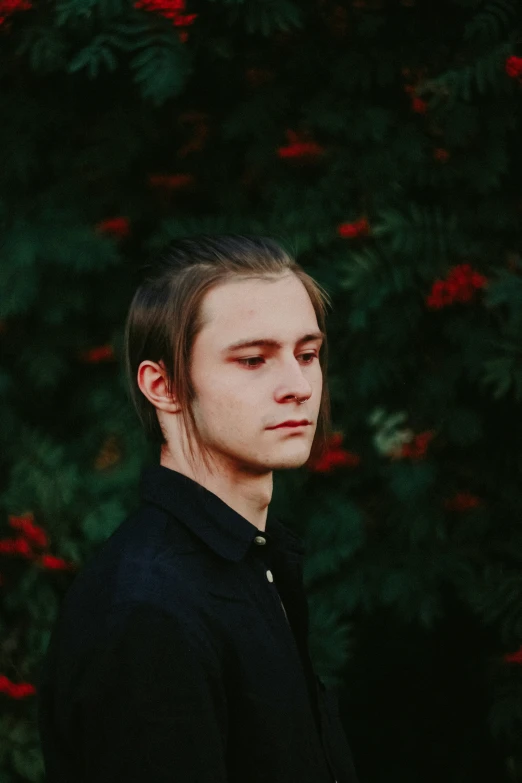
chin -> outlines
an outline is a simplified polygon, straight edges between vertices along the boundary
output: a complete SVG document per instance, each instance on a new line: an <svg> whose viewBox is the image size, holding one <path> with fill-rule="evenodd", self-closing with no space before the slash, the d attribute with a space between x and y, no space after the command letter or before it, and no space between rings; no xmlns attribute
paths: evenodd
<svg viewBox="0 0 522 783"><path fill-rule="evenodd" d="M288 469L301 467L303 465L308 461L311 449L307 448L305 449L301 449L295 453L290 453L286 455L280 455L270 460L272 469L274 470L281 469Z"/></svg>
<svg viewBox="0 0 522 783"><path fill-rule="evenodd" d="M306 463L308 458L288 458L288 459L280 461L271 465L271 471L280 470L285 470L296 469L302 467Z"/></svg>

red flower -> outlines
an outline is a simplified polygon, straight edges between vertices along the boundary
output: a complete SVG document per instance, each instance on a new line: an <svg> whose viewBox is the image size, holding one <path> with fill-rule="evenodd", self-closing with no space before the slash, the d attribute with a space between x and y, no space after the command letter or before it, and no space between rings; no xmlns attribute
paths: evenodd
<svg viewBox="0 0 522 783"><path fill-rule="evenodd" d="M359 220L351 223L344 223L339 225L337 229L338 235L343 238L356 238L360 236L368 236L370 229L369 223L365 217Z"/></svg>
<svg viewBox="0 0 522 783"><path fill-rule="evenodd" d="M341 433L334 433L330 439L328 449L322 458L308 463L308 469L314 472L329 472L339 466L354 467L360 464L360 456L348 451L341 447L343 436Z"/></svg>
<svg viewBox="0 0 522 783"><path fill-rule="evenodd" d="M96 225L96 230L101 233L111 234L121 238L128 236L130 232L130 223L128 218L120 216L107 219L100 222Z"/></svg>
<svg viewBox="0 0 522 783"><path fill-rule="evenodd" d="M453 498L447 499L444 504L446 509L456 511L463 511L480 506L482 502L480 498L468 492L461 492L456 494Z"/></svg>
<svg viewBox="0 0 522 783"><path fill-rule="evenodd" d="M522 57L511 56L506 59L505 65L505 69L507 74L512 78L518 78L522 76Z"/></svg>
<svg viewBox="0 0 522 783"><path fill-rule="evenodd" d="M0 675L0 692L4 693L12 698L19 699L36 693L36 688L31 683L22 683L16 684L10 681L8 677L4 675Z"/></svg>

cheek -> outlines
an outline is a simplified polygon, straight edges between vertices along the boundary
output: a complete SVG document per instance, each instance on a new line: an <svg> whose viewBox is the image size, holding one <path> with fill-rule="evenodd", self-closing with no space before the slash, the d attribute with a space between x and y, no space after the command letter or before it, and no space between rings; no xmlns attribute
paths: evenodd
<svg viewBox="0 0 522 783"><path fill-rule="evenodd" d="M225 419L240 415L241 409L246 408L248 404L252 405L252 400L257 391L253 383L245 383L241 377L237 378L229 376L220 378L209 373L205 377L201 377L198 387L199 409L209 415L219 412L221 418Z"/></svg>

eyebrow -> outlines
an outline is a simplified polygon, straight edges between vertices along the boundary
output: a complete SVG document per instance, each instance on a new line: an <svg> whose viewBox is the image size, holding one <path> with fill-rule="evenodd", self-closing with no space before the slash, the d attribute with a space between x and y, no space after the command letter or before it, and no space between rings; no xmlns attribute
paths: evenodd
<svg viewBox="0 0 522 783"><path fill-rule="evenodd" d="M233 352L242 349L253 347L263 347L282 348L283 344L275 339L265 338L259 338L255 339L242 340L231 344L223 349L223 353ZM325 334L321 331L320 331L307 334L297 340L295 345L299 345L316 340L324 340Z"/></svg>

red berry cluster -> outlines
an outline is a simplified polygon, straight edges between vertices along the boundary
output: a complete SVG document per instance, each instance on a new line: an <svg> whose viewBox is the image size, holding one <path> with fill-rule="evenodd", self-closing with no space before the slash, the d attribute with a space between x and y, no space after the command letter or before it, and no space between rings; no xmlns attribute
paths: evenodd
<svg viewBox="0 0 522 783"><path fill-rule="evenodd" d="M314 472L331 472L334 468L343 466L350 467L354 467L360 464L360 456L346 450L342 446L343 435L340 433L334 433L330 439L326 453L318 460L308 463L308 469Z"/></svg>
<svg viewBox="0 0 522 783"><path fill-rule="evenodd" d="M428 103L422 99L417 96L413 96L411 105L414 112L422 114L426 113L428 108Z"/></svg>
<svg viewBox="0 0 522 783"><path fill-rule="evenodd" d="M75 563L70 563L59 557L49 554L45 554L41 556L39 563L43 566L48 570L66 570L75 569L76 567Z"/></svg>
<svg viewBox="0 0 522 783"><path fill-rule="evenodd" d="M483 502L478 497L468 492L460 492L453 497L445 501L445 508L454 511L463 511L480 506Z"/></svg>
<svg viewBox="0 0 522 783"><path fill-rule="evenodd" d="M180 173L182 174L161 175L163 174L149 175L148 180L149 187L161 188L167 190L182 190L190 187L195 184L195 179L193 175Z"/></svg>
<svg viewBox="0 0 522 783"><path fill-rule="evenodd" d="M19 554L30 559L32 556L32 550L28 541L21 536L13 539L0 539L0 553L9 554Z"/></svg>
<svg viewBox="0 0 522 783"><path fill-rule="evenodd" d="M443 163L447 162L450 156L450 153L444 148L436 148L433 153L434 158L439 161Z"/></svg>
<svg viewBox="0 0 522 783"><path fill-rule="evenodd" d="M17 12L28 10L32 8L32 3L27 0L0 0L0 26L4 24L8 17Z"/></svg>
<svg viewBox="0 0 522 783"><path fill-rule="evenodd" d="M505 661L511 663L515 663L522 664L522 645L517 652L514 653L505 655L504 658Z"/></svg>
<svg viewBox="0 0 522 783"><path fill-rule="evenodd" d="M370 231L370 227L366 218L363 218L351 223L344 223L339 225L337 229L338 235L343 238L355 238L368 235Z"/></svg>
<svg viewBox="0 0 522 783"><path fill-rule="evenodd" d="M150 174L148 182L152 188L165 188L165 190L182 190L195 184L195 180L192 174Z"/></svg>
<svg viewBox="0 0 522 783"><path fill-rule="evenodd" d="M185 0L136 0L134 6L138 9L156 13L172 21L173 25L178 26L188 26L193 24L198 15L196 14L190 14L188 15L183 13L186 9L186 5Z"/></svg>
<svg viewBox="0 0 522 783"><path fill-rule="evenodd" d="M512 56L507 58L505 64L505 68L506 72L511 78L515 78L522 83L522 57Z"/></svg>
<svg viewBox="0 0 522 783"><path fill-rule="evenodd" d="M185 14L185 0L136 0L133 6L137 9L158 14L171 21L176 28L186 28L193 24L199 14ZM178 29L178 37L181 43L186 43L190 33L185 29Z"/></svg>
<svg viewBox="0 0 522 783"><path fill-rule="evenodd" d="M487 278L472 269L471 264L464 264L453 267L445 280L438 280L433 284L432 289L426 301L427 306L431 309L439 309L457 302L464 303L471 300L476 290L484 287L487 283Z"/></svg>
<svg viewBox="0 0 522 783"><path fill-rule="evenodd" d="M413 84L409 84L404 87L404 91L410 95L411 102L411 106L412 110L416 113L425 114L428 108L428 103L424 100L417 96L415 92L416 88ZM404 69L403 74L410 76L411 74L409 69Z"/></svg>
<svg viewBox="0 0 522 783"><path fill-rule="evenodd" d="M435 431L425 431L415 436L411 442L403 444L399 449L392 457L395 459L410 459L416 461L425 458L428 445L435 435Z"/></svg>
<svg viewBox="0 0 522 783"><path fill-rule="evenodd" d="M10 526L21 531L24 537L36 546L44 548L48 546L48 538L46 532L32 521L31 517L27 516L23 516L19 517L15 516L9 516L9 522Z"/></svg>
<svg viewBox="0 0 522 783"><path fill-rule="evenodd" d="M100 222L96 226L96 230L100 233L110 234L119 238L123 238L129 235L130 231L130 222L127 217L120 216L106 219Z"/></svg>
<svg viewBox="0 0 522 783"><path fill-rule="evenodd" d="M324 153L324 148L304 134L300 134L291 130L287 130L286 135L289 143L285 146L278 148L278 156L283 159L297 159L301 161L314 161Z"/></svg>
<svg viewBox="0 0 522 783"><path fill-rule="evenodd" d="M29 683L20 683L16 684L12 682L4 675L0 675L0 692L5 694L11 698L18 699L23 698L29 695L33 695L36 691L35 686Z"/></svg>
<svg viewBox="0 0 522 783"><path fill-rule="evenodd" d="M0 539L0 553L11 555L20 555L25 558L35 561L46 569L53 569L66 570L77 567L72 563L68 563L63 559L47 553L35 552L35 549L45 549L50 545L46 532L32 521L32 515L28 514L24 516L9 516L9 525L22 534L15 538Z"/></svg>
<svg viewBox="0 0 522 783"><path fill-rule="evenodd" d="M112 346L110 344L96 347L80 352L79 357L81 361L88 363L98 363L102 361L113 360L115 358Z"/></svg>

